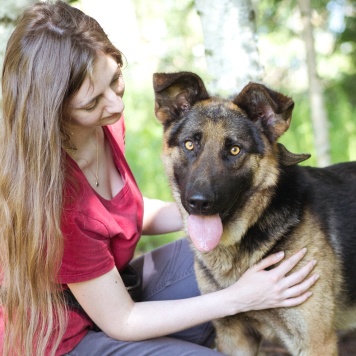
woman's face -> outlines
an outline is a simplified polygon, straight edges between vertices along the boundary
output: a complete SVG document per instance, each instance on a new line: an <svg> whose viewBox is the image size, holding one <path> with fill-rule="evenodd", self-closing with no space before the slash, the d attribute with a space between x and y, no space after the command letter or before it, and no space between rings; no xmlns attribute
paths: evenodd
<svg viewBox="0 0 356 356"><path fill-rule="evenodd" d="M100 54L95 61L93 69L92 78L86 77L78 92L69 100L66 111L69 116L69 125L78 126L85 128L90 128L112 124L119 120L124 110L124 104L122 98L124 93L125 85L122 76L120 67L112 57L104 54Z"/></svg>

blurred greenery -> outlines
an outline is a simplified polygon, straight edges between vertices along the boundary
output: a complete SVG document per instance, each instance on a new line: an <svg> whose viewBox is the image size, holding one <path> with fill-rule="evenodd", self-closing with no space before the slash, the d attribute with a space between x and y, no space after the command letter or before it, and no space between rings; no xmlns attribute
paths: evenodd
<svg viewBox="0 0 356 356"><path fill-rule="evenodd" d="M355 117L356 95L356 55L356 16L351 3L339 0L335 1L350 6L344 14L343 30L335 31L329 28L329 16L328 5L334 1L312 1L319 23L316 33L330 34L333 38L332 47L329 52L318 53L319 61L324 69L322 75L325 91L325 100L330 123L331 154L333 163L352 160L356 160L356 122ZM154 102L152 85L133 80L126 83L127 88L124 99L126 107L125 114L127 131L126 138L126 155L144 196L173 201L161 159L162 129L154 115ZM134 0L134 4L137 17L139 22L154 12L161 14L166 25L167 38L165 55L160 56L156 71L168 71L189 70L198 73L206 81L209 74L193 53L201 39L188 20L192 14L196 16L192 0L186 0L178 2L171 0L163 2L154 8L154 2L147 2L143 0ZM315 151L307 89L300 86L290 76L293 71L301 70L301 60L297 57L290 60L285 68L280 67L281 56L278 52L272 62L265 61L266 71L276 73L268 85L294 98L295 104L291 128L280 140L291 151L297 153L311 153L312 157L303 164L315 166ZM276 50L270 46L278 46L283 54L287 54L287 50L283 50L284 46L301 36L295 27L296 0L285 1L265 0L257 3L257 28L261 42L268 40L267 51L272 52ZM161 236L143 237L138 247L139 251L144 252L183 235L183 232Z"/></svg>

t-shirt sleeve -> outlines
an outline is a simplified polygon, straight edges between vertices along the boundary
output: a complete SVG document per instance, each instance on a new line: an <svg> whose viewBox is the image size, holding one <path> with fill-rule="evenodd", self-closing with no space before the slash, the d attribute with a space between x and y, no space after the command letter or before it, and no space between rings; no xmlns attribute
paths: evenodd
<svg viewBox="0 0 356 356"><path fill-rule="evenodd" d="M79 213L63 217L62 231L64 239L64 249L62 262L59 275L60 283L64 284L80 282L92 279L100 276L110 271L115 265L114 259L110 250L110 238L107 237L108 234L104 224L94 218Z"/></svg>

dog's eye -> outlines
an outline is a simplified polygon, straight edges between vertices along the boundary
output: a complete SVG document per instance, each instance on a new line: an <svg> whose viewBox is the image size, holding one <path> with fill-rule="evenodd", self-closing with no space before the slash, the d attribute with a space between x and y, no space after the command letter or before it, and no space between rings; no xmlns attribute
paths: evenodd
<svg viewBox="0 0 356 356"><path fill-rule="evenodd" d="M239 154L241 150L240 149L238 146L232 146L230 150L231 155L235 156Z"/></svg>
<svg viewBox="0 0 356 356"><path fill-rule="evenodd" d="M189 140L185 142L184 145L187 150L192 151L194 148L194 143L191 141Z"/></svg>

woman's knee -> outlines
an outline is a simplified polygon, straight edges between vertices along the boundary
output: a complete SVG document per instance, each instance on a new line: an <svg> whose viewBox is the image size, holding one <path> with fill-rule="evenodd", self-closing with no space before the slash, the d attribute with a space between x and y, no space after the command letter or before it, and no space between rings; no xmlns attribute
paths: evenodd
<svg viewBox="0 0 356 356"><path fill-rule="evenodd" d="M104 332L96 332L90 331L83 339L72 351L67 354L69 356L95 356L99 355L103 356L114 355L138 355L142 356L147 355L164 356L168 355L173 356L217 356L222 354L212 349L189 342L170 337L164 337L141 341L139 342L125 342L116 340L109 337Z"/></svg>

